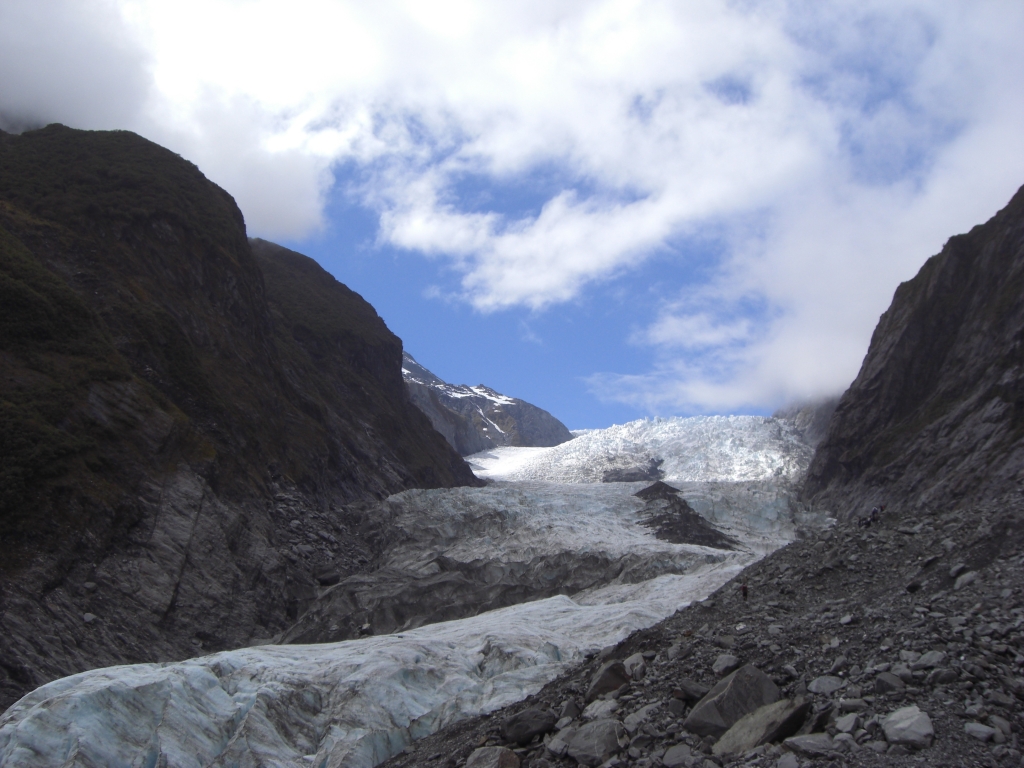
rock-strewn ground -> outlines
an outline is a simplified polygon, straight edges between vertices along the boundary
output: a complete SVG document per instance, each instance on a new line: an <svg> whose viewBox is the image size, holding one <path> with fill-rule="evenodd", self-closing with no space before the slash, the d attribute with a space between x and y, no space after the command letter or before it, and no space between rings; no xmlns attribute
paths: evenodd
<svg viewBox="0 0 1024 768"><path fill-rule="evenodd" d="M385 764L390 768L409 766L519 765L534 768L578 765L577 759L563 754L566 733L585 724L586 693L599 670L611 660L629 661L638 652L646 662L633 681L596 700L589 711L603 721L604 747L615 753L602 764L609 766L826 766L1019 766L1024 720L1024 523L1018 503L956 512L885 518L867 530L850 523L797 542L756 563L705 601L681 611L655 627L636 633L518 704L487 717L465 721L422 740ZM802 753L782 744L768 744L738 756L714 755L714 740L689 733L683 725L693 706L692 689L709 688L738 664L751 664L772 678L784 699L810 698L812 704L802 731L827 734L804 743ZM923 712L935 735L924 749L889 742L883 725L890 713L913 706ZM561 727L523 746L505 739L509 717L531 708L550 709ZM540 727L551 727L552 718L536 717ZM470 759L475 750L486 746L495 748ZM747 583L748 599L743 600L739 584Z"/></svg>

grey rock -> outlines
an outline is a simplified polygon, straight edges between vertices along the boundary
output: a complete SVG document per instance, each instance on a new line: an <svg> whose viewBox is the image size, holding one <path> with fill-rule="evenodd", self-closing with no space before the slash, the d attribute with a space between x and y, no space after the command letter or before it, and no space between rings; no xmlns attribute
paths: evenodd
<svg viewBox="0 0 1024 768"><path fill-rule="evenodd" d="M842 698L839 703L839 709L843 712L862 712L868 708L867 702L861 698Z"/></svg>
<svg viewBox="0 0 1024 768"><path fill-rule="evenodd" d="M942 651L929 651L915 661L911 663L910 667L912 671L936 668L946 659L946 653Z"/></svg>
<svg viewBox="0 0 1024 768"><path fill-rule="evenodd" d="M931 685L944 685L955 682L959 677L957 671L949 668L941 668L937 669L933 669L926 678L926 682Z"/></svg>
<svg viewBox="0 0 1024 768"><path fill-rule="evenodd" d="M501 735L506 741L515 742L522 746L528 743L536 736L545 734L554 729L557 719L554 712L537 707L530 707L514 715L503 723L501 729Z"/></svg>
<svg viewBox="0 0 1024 768"><path fill-rule="evenodd" d="M832 738L826 733L815 733L791 737L783 741L784 746L797 754L812 758L825 756L835 751Z"/></svg>
<svg viewBox="0 0 1024 768"><path fill-rule="evenodd" d="M546 747L547 751L557 757L563 757L567 753L569 745L576 733L577 729L572 727L566 727L554 735L548 743Z"/></svg>
<svg viewBox="0 0 1024 768"><path fill-rule="evenodd" d="M804 722L811 708L811 701L807 699L796 699L792 700L782 700L763 706L741 718L726 731L714 746L712 751L716 755L742 754L763 744L779 741L796 733Z"/></svg>
<svg viewBox="0 0 1024 768"><path fill-rule="evenodd" d="M586 693L585 701L588 703L605 694L616 690L625 684L629 683L632 679L621 661L613 660L606 663L596 672Z"/></svg>
<svg viewBox="0 0 1024 768"><path fill-rule="evenodd" d="M779 689L769 677L752 665L746 665L724 678L702 699L696 704L684 722L684 728L698 735L719 737L741 718L762 706L776 702L779 698Z"/></svg>
<svg viewBox="0 0 1024 768"><path fill-rule="evenodd" d="M623 725L626 731L632 735L637 731L641 724L647 721L651 716L654 711L660 708L661 704L658 702L645 706L624 718Z"/></svg>
<svg viewBox="0 0 1024 768"><path fill-rule="evenodd" d="M475 750L466 761L465 768L520 768L520 759L514 752L504 747L493 746L491 747L482 747Z"/></svg>
<svg viewBox="0 0 1024 768"><path fill-rule="evenodd" d="M885 717L881 724L887 741L892 745L900 745L917 749L929 747L934 737L934 731L929 716L923 712L914 704L897 710Z"/></svg>
<svg viewBox="0 0 1024 768"><path fill-rule="evenodd" d="M965 724L964 729L966 734L983 742L987 742L993 739L997 730L990 726L975 722L970 722Z"/></svg>
<svg viewBox="0 0 1024 768"><path fill-rule="evenodd" d="M706 696L710 690L710 688L702 684L687 678L681 678L678 682L677 687L673 693L675 697L691 704L698 702Z"/></svg>
<svg viewBox="0 0 1024 768"><path fill-rule="evenodd" d="M775 764L775 768L799 768L799 760L794 753L788 752L780 757Z"/></svg>
<svg viewBox="0 0 1024 768"><path fill-rule="evenodd" d="M718 656L712 666L712 670L717 677L722 677L738 669L740 665L740 661L736 656L729 654L723 654Z"/></svg>
<svg viewBox="0 0 1024 768"><path fill-rule="evenodd" d="M629 742L624 729L617 720L603 719L586 724L576 731L568 745L567 754L581 764L591 766L598 766L625 748Z"/></svg>
<svg viewBox="0 0 1024 768"><path fill-rule="evenodd" d="M855 732L858 726L859 718L859 714L853 712L836 719L836 729L841 732L849 734Z"/></svg>
<svg viewBox="0 0 1024 768"><path fill-rule="evenodd" d="M970 572L964 573L957 577L954 584L954 589L959 590L973 583L977 580L978 576L977 572Z"/></svg>
<svg viewBox="0 0 1024 768"><path fill-rule="evenodd" d="M874 692L879 693L891 693L898 690L902 690L907 686L904 682L890 672L882 672L874 680Z"/></svg>
<svg viewBox="0 0 1024 768"><path fill-rule="evenodd" d="M623 665L627 673L634 680L640 680L646 672L646 665L642 653L636 653L624 660Z"/></svg>
<svg viewBox="0 0 1024 768"><path fill-rule="evenodd" d="M569 698L562 703L558 714L562 717L576 718L581 714L582 710L575 698Z"/></svg>
<svg viewBox="0 0 1024 768"><path fill-rule="evenodd" d="M893 664L889 672L902 680L905 683L910 683L913 679L913 674L908 665L901 663Z"/></svg>
<svg viewBox="0 0 1024 768"><path fill-rule="evenodd" d="M988 719L988 725L1000 731L1008 738L1012 735L1012 726L1010 722L1001 716L995 715L991 715Z"/></svg>
<svg viewBox="0 0 1024 768"><path fill-rule="evenodd" d="M695 765L699 765L702 760L700 756L694 754L690 747L685 744L678 744L669 748L661 758L662 765L666 768L689 768Z"/></svg>
<svg viewBox="0 0 1024 768"><path fill-rule="evenodd" d="M582 718L588 721L600 719L605 719L611 717L620 707L619 702L613 699L604 699L591 702L582 712Z"/></svg>
<svg viewBox="0 0 1024 768"><path fill-rule="evenodd" d="M841 678L829 675L817 677L809 683L807 687L809 692L825 695L829 695L843 688L847 685L847 681Z"/></svg>

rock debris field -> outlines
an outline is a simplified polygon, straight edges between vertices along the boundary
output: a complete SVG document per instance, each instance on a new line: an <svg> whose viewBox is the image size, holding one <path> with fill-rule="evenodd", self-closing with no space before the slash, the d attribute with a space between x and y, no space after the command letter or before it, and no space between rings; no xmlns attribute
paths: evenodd
<svg viewBox="0 0 1024 768"><path fill-rule="evenodd" d="M1012 505L947 513L889 514L868 529L848 522L791 544L751 566L711 596L601 652L525 700L484 717L463 721L413 744L384 765L459 768L543 768L553 766L662 766L675 767L758 766L785 768L815 766L1020 766L1024 709L1024 531Z"/></svg>

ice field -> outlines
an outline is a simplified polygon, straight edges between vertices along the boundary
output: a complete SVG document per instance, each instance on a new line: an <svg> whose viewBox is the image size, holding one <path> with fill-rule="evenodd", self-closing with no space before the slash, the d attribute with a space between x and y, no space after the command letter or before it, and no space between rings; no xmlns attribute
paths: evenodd
<svg viewBox="0 0 1024 768"><path fill-rule="evenodd" d="M46 684L21 700L0 718L0 766L158 766L301 766L370 768L423 736L462 718L494 710L535 692L574 663L714 591L752 561L793 539L799 526L826 524L794 503L792 487L811 455L784 423L756 416L643 422L586 433L556 448L504 448L469 458L479 474L496 482L484 488L404 492L382 505L396 531L387 564L409 570L428 569L439 553L458 561L522 562L559 552L588 553L642 564L584 592L527 602L464 619L422 626L417 629L330 644L265 646L229 651L177 663L126 666L95 670ZM663 459L662 470L697 511L741 542L735 552L666 542L638 523L643 502L631 495L648 483L596 483L603 469L653 458Z"/></svg>

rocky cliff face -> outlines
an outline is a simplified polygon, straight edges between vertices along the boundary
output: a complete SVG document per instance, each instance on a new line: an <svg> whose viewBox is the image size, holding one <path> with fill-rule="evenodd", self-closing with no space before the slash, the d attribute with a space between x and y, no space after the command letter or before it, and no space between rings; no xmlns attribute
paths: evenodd
<svg viewBox="0 0 1024 768"><path fill-rule="evenodd" d="M1022 189L992 220L950 240L939 254L931 258L913 279L901 285L875 331L859 375L841 399L807 474L805 497L846 517L879 504L942 510L999 498L1019 503L1024 479L1024 193Z"/></svg>
<svg viewBox="0 0 1024 768"><path fill-rule="evenodd" d="M409 353L405 353L403 359L403 375L412 401L430 420L434 427L463 456L501 446L534 447L548 447L558 445L572 439L573 435L563 424L546 411L519 399L505 396L483 385L473 387L448 384L416 362Z"/></svg>
<svg viewBox="0 0 1024 768"><path fill-rule="evenodd" d="M247 240L241 215L230 196L175 154L126 132L83 132L54 126L16 136L0 133L0 518L0 708L44 681L99 665L177 658L266 639L291 624L316 594L315 574L325 569L356 572L369 555L350 504L409 488L478 484L469 469L408 400L401 376L401 346L371 307L308 259L268 243Z"/></svg>

